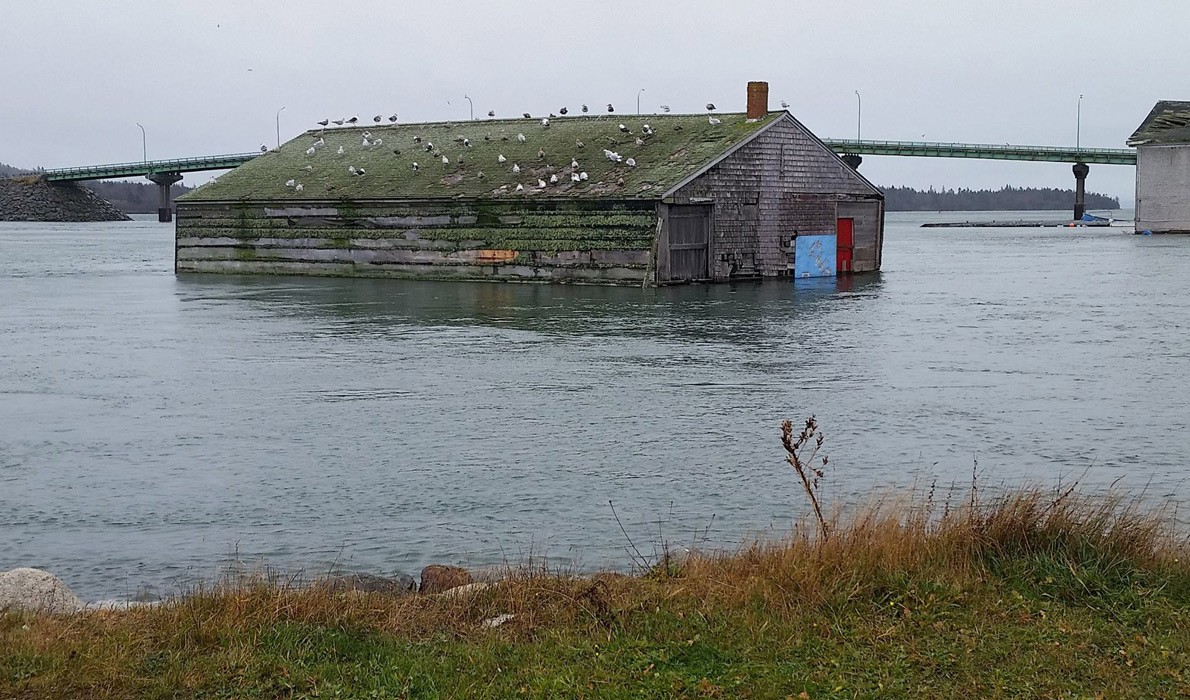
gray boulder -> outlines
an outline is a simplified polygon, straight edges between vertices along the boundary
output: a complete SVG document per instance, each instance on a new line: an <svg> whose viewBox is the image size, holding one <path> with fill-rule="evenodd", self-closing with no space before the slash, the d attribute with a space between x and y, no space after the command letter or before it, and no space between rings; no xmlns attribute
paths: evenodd
<svg viewBox="0 0 1190 700"><path fill-rule="evenodd" d="M54 614L65 614L77 612L83 609L85 604L57 577L47 572L31 568L18 568L0 574L0 610L44 612Z"/></svg>
<svg viewBox="0 0 1190 700"><path fill-rule="evenodd" d="M402 596L416 592L417 588L416 582L411 576L403 574L391 577L387 577L364 573L352 573L333 576L323 581L330 589L338 592L349 591L372 593L379 593L396 596Z"/></svg>

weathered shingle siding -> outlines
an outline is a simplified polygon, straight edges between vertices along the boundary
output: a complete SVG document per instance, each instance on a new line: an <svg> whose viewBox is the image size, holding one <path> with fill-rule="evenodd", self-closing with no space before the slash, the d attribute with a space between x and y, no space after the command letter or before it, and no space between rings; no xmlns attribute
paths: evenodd
<svg viewBox="0 0 1190 700"><path fill-rule="evenodd" d="M1190 144L1141 146L1137 148L1135 223L1136 230L1141 231L1190 233Z"/></svg>
<svg viewBox="0 0 1190 700"><path fill-rule="evenodd" d="M651 256L656 227L656 209L652 202L504 203L450 202L409 203L340 201L321 203L251 203L179 202L176 230L176 269L180 272L262 273L614 283L640 283L652 269Z"/></svg>
<svg viewBox="0 0 1190 700"><path fill-rule="evenodd" d="M875 230L865 222L863 260L857 243L856 271L878 270L883 217L883 196L793 119L783 119L673 194L674 204L708 201L714 204L714 236L712 246L713 275L717 280L734 276L787 274L791 263L789 240L793 234L834 234L839 203L868 202L864 221L875 223Z"/></svg>

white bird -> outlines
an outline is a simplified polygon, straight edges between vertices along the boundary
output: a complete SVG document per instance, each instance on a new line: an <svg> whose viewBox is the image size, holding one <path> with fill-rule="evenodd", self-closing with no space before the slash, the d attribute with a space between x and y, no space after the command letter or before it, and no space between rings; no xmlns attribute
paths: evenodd
<svg viewBox="0 0 1190 700"><path fill-rule="evenodd" d="M608 160L615 162L620 162L623 160L621 155L613 151L607 150L609 149L604 149L604 153Z"/></svg>
<svg viewBox="0 0 1190 700"><path fill-rule="evenodd" d="M342 144L336 151L337 155L343 155L345 152L344 146L343 148Z"/></svg>
<svg viewBox="0 0 1190 700"><path fill-rule="evenodd" d="M304 190L304 185L300 184L296 184L294 187L295 192L300 192Z"/></svg>
<svg viewBox="0 0 1190 700"><path fill-rule="evenodd" d="M308 165L304 167L303 170L307 172L312 172L313 168L312 166Z"/></svg>
<svg viewBox="0 0 1190 700"><path fill-rule="evenodd" d="M575 144L576 148L581 149L585 146L584 142L580 140L576 140Z"/></svg>
<svg viewBox="0 0 1190 700"><path fill-rule="evenodd" d="M708 123L711 125L717 125L721 124L721 120L712 116L708 116Z"/></svg>
<svg viewBox="0 0 1190 700"><path fill-rule="evenodd" d="M381 138L377 138L373 140L373 145L375 146L379 146L383 144L383 140Z"/></svg>
<svg viewBox="0 0 1190 700"><path fill-rule="evenodd" d="M708 111L712 111L716 109L716 107L713 103L709 102L705 104Z"/></svg>
<svg viewBox="0 0 1190 700"><path fill-rule="evenodd" d="M285 182L286 187L294 187L296 183L294 179L290 179Z"/></svg>
<svg viewBox="0 0 1190 700"><path fill-rule="evenodd" d="M365 138L371 138L372 135L370 131L366 131L361 135Z"/></svg>
<svg viewBox="0 0 1190 700"><path fill-rule="evenodd" d="M348 171L350 174L355 175L357 172L355 166L349 164Z"/></svg>
<svg viewBox="0 0 1190 700"><path fill-rule="evenodd" d="M628 126L627 128L625 124L621 123L618 126L619 130L623 133L628 133L629 131Z"/></svg>
<svg viewBox="0 0 1190 700"><path fill-rule="evenodd" d="M544 159L545 157L545 153L544 149L539 149L538 156L539 159Z"/></svg>
<svg viewBox="0 0 1190 700"><path fill-rule="evenodd" d="M635 145L638 147L642 147L645 143L644 140L639 137L637 137L635 141Z"/></svg>
<svg viewBox="0 0 1190 700"><path fill-rule="evenodd" d="M587 171L582 171L584 172L580 172L580 179L583 181L587 181L589 177Z"/></svg>
<svg viewBox="0 0 1190 700"><path fill-rule="evenodd" d="M520 173L521 169L520 170L519 164L515 164L512 168L512 172L515 173Z"/></svg>
<svg viewBox="0 0 1190 700"><path fill-rule="evenodd" d="M325 145L325 140L321 136L318 140L313 143L314 148L315 147L320 147L324 145Z"/></svg>
<svg viewBox="0 0 1190 700"><path fill-rule="evenodd" d="M789 107L789 103L787 101L783 100L779 103L782 108L787 108Z"/></svg>
<svg viewBox="0 0 1190 700"><path fill-rule="evenodd" d="M625 162L629 167L635 167L637 163L636 162L634 158L629 157Z"/></svg>
<svg viewBox="0 0 1190 700"><path fill-rule="evenodd" d="M312 146L313 147L308 148L305 152L307 156L311 156L315 154L316 153L316 149Z"/></svg>
<svg viewBox="0 0 1190 700"><path fill-rule="evenodd" d="M647 135L652 135L653 131L650 125L648 124L644 124L642 128L642 131Z"/></svg>
<svg viewBox="0 0 1190 700"><path fill-rule="evenodd" d="M469 139L465 138L464 138L462 142L464 146L469 148L471 147L471 143Z"/></svg>
<svg viewBox="0 0 1190 700"><path fill-rule="evenodd" d="M420 143L422 140L421 136L415 135L413 139L414 143Z"/></svg>
<svg viewBox="0 0 1190 700"><path fill-rule="evenodd" d="M448 157L444 155L443 155L441 159L443 165L449 165L450 161Z"/></svg>
<svg viewBox="0 0 1190 700"><path fill-rule="evenodd" d="M582 180L581 179L578 173L571 173L571 180L574 182L579 182Z"/></svg>
<svg viewBox="0 0 1190 700"><path fill-rule="evenodd" d="M356 173L359 177L365 175L365 169L361 167L357 169Z"/></svg>
<svg viewBox="0 0 1190 700"><path fill-rule="evenodd" d="M557 174L552 174L549 180L550 184L556 184L559 180L557 176Z"/></svg>
<svg viewBox="0 0 1190 700"><path fill-rule="evenodd" d="M515 189L516 192L521 192L525 189L524 188L522 184L517 184L516 188Z"/></svg>
<svg viewBox="0 0 1190 700"><path fill-rule="evenodd" d="M669 105L662 104L664 105L660 105L661 110L665 113L670 113L671 109Z"/></svg>
<svg viewBox="0 0 1190 700"><path fill-rule="evenodd" d="M507 161L506 157L502 154L501 153L498 157L498 162L500 163L504 163Z"/></svg>
<svg viewBox="0 0 1190 700"><path fill-rule="evenodd" d="M578 168L578 163L576 159L572 158L571 167L574 168Z"/></svg>
<svg viewBox="0 0 1190 700"><path fill-rule="evenodd" d="M371 147L372 144L370 140L365 136L362 140L361 145L362 147L367 148Z"/></svg>
<svg viewBox="0 0 1190 700"><path fill-rule="evenodd" d="M526 138L523 133L518 133L517 140L522 143L526 142Z"/></svg>
<svg viewBox="0 0 1190 700"><path fill-rule="evenodd" d="M543 118L541 121L541 125L548 128L550 126L550 122L548 118Z"/></svg>
<svg viewBox="0 0 1190 700"><path fill-rule="evenodd" d="M539 179L538 182L538 188L545 188L547 183L543 180Z"/></svg>
<svg viewBox="0 0 1190 700"><path fill-rule="evenodd" d="M419 165L416 161L412 163L412 168L415 173L419 170Z"/></svg>
<svg viewBox="0 0 1190 700"><path fill-rule="evenodd" d="M477 173L477 178L482 180L486 177L485 173L482 170Z"/></svg>

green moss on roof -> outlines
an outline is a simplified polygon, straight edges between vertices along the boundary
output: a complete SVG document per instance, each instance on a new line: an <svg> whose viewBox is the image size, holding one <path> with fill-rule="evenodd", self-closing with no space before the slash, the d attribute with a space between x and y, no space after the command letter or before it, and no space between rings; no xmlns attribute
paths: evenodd
<svg viewBox="0 0 1190 700"><path fill-rule="evenodd" d="M418 199L452 197L480 199L523 198L589 198L654 199L785 113L776 111L757 121L748 121L743 113L715 115L722 123L711 125L706 115L673 115L570 117L552 118L548 127L538 119L497 120L341 128L310 131L192 191L182 201L233 200ZM636 161L635 168L606 158L604 148ZM572 183L571 173L586 171L588 181ZM552 174L558 177L559 183L539 189L538 180L549 181ZM363 147L365 131L382 144ZM320 137L326 141L312 156L306 152ZM285 185L290 178L303 185L303 192ZM349 166L364 169L364 176L350 175ZM643 130L646 123L653 129L651 137ZM524 186L524 192L515 192L518 183ZM427 151L430 143L440 155ZM619 131L622 123L631 133Z"/></svg>
<svg viewBox="0 0 1190 700"><path fill-rule="evenodd" d="M1154 107L1148 116L1127 141L1127 145L1134 146L1153 144L1190 144L1190 101L1160 101Z"/></svg>

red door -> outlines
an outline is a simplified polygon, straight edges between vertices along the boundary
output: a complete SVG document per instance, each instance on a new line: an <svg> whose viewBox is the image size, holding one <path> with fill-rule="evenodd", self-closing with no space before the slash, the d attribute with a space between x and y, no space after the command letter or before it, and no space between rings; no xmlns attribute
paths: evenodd
<svg viewBox="0 0 1190 700"><path fill-rule="evenodd" d="M837 262L836 269L837 273L851 272L852 268L854 218L838 218L837 223Z"/></svg>

